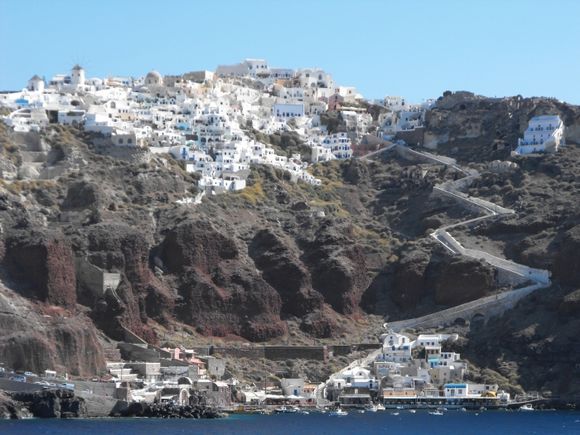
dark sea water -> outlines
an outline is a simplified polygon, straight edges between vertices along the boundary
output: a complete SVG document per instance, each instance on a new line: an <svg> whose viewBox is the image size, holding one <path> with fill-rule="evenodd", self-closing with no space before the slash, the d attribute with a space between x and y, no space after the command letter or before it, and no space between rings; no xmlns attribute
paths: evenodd
<svg viewBox="0 0 580 435"><path fill-rule="evenodd" d="M510 434L580 434L580 412L561 412L553 411L515 412L488 411L483 413L450 411L441 416L433 416L422 410L414 414L401 410L399 416L387 411L383 412L361 414L355 413L342 417L330 416L326 414L295 415L289 414L266 416L235 416L217 420L118 419L68 420L42 420L0 421L0 434L29 434L33 435L64 434L146 435L199 434L371 434L377 433L394 434L468 434L483 434L487 435Z"/></svg>

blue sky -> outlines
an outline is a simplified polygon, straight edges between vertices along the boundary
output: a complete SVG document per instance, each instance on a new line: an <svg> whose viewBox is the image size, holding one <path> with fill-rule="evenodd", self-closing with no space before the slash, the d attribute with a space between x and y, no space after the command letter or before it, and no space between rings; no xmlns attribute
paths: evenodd
<svg viewBox="0 0 580 435"><path fill-rule="evenodd" d="M89 76L127 75L140 76L152 69L171 74L201 69L214 69L219 64L235 63L246 57L266 58L273 67L321 67L330 72L339 84L356 86L367 98L379 98L385 95L402 95L413 101L440 96L444 90L467 90L490 96L516 95L533 96L551 96L580 105L580 0L533 1L505 0L440 0L383 1L375 0L332 1L300 0L286 1L270 0L206 1L150 0L0 0L0 89L20 90L34 73L50 78L54 74L68 72L73 64L81 63Z"/></svg>

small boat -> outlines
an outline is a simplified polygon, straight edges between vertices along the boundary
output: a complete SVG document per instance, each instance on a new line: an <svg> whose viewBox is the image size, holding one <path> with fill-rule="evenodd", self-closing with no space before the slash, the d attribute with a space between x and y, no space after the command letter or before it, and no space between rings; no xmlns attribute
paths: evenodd
<svg viewBox="0 0 580 435"><path fill-rule="evenodd" d="M385 411L385 406L383 404L380 404L376 405L377 412L378 411Z"/></svg>
<svg viewBox="0 0 580 435"><path fill-rule="evenodd" d="M533 406L529 403L520 406L519 410L522 411L534 411L534 410Z"/></svg>
<svg viewBox="0 0 580 435"><path fill-rule="evenodd" d="M416 412L416 410L412 409L411 410L410 408L409 413L415 414Z"/></svg>
<svg viewBox="0 0 580 435"><path fill-rule="evenodd" d="M365 412L365 410L363 409L359 410L358 409L358 413L364 414Z"/></svg>
<svg viewBox="0 0 580 435"><path fill-rule="evenodd" d="M282 406L280 408L276 408L275 411L277 413L294 413L298 412L298 409L294 407L290 407Z"/></svg>
<svg viewBox="0 0 580 435"><path fill-rule="evenodd" d="M334 411L329 413L329 415L334 416L347 416L348 414L349 413L341 409L338 409Z"/></svg>
<svg viewBox="0 0 580 435"><path fill-rule="evenodd" d="M376 405L372 406L371 406L365 409L369 412L377 412L377 410L378 410Z"/></svg>
<svg viewBox="0 0 580 435"><path fill-rule="evenodd" d="M398 412L393 412L392 415L397 416L401 413Z"/></svg>
<svg viewBox="0 0 580 435"><path fill-rule="evenodd" d="M397 408L396 409L400 410L404 409L404 407L400 405L395 407Z"/></svg>
<svg viewBox="0 0 580 435"><path fill-rule="evenodd" d="M463 407L459 410L462 412L466 412L468 410L464 407Z"/></svg>
<svg viewBox="0 0 580 435"><path fill-rule="evenodd" d="M431 415L441 416L445 414L444 413L438 410L434 411L429 412L430 416Z"/></svg>

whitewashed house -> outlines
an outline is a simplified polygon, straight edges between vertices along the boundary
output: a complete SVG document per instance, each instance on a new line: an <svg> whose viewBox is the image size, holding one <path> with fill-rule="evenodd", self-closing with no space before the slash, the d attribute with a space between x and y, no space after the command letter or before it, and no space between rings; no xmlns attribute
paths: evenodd
<svg viewBox="0 0 580 435"><path fill-rule="evenodd" d="M304 103L299 103L297 102L293 103L289 103L282 102L274 104L272 111L272 115L279 119L287 120L292 118L304 116Z"/></svg>
<svg viewBox="0 0 580 435"><path fill-rule="evenodd" d="M402 334L396 333L394 331L390 331L382 337L383 341L382 354L379 360L381 361L402 363L409 362L412 358L412 350L414 342L408 337Z"/></svg>
<svg viewBox="0 0 580 435"><path fill-rule="evenodd" d="M247 76L251 77L255 77L259 74L269 74L269 68L266 60L262 59L245 59L241 62L233 65L220 65L216 70L215 75L222 77L232 76L235 77L243 77Z"/></svg>
<svg viewBox="0 0 580 435"><path fill-rule="evenodd" d="M84 123L85 115L85 110L77 109L70 109L66 110L58 110L58 123L60 124L67 125L80 126Z"/></svg>
<svg viewBox="0 0 580 435"><path fill-rule="evenodd" d="M528 127L525 131L523 139L518 139L518 145L515 151L516 154L527 154L543 152L553 152L557 151L564 140L564 126L563 122L558 115L545 115L533 117L529 122Z"/></svg>
<svg viewBox="0 0 580 435"><path fill-rule="evenodd" d="M352 157L352 153L351 142L346 132L341 132L329 135L324 138L322 142L322 146L330 149L335 158L340 159L348 159Z"/></svg>

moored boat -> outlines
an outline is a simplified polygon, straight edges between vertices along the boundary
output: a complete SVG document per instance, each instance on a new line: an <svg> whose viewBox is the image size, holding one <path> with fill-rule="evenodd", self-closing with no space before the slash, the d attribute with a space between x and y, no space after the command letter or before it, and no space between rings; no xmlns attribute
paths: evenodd
<svg viewBox="0 0 580 435"><path fill-rule="evenodd" d="M347 416L348 414L349 413L341 409L337 409L337 410L330 412L329 415L334 416Z"/></svg>

